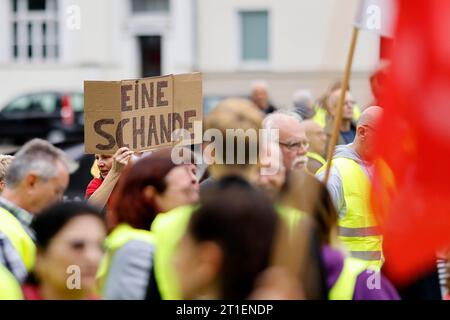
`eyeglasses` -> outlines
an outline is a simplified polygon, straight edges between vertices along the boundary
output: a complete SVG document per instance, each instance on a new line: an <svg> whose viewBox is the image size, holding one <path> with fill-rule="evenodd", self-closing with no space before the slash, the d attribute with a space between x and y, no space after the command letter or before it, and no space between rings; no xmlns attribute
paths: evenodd
<svg viewBox="0 0 450 320"><path fill-rule="evenodd" d="M298 151L302 146L305 150L306 149L309 147L309 141L305 140L304 140L302 141L301 141L293 143L281 142L280 140L279 144L286 147L291 151Z"/></svg>

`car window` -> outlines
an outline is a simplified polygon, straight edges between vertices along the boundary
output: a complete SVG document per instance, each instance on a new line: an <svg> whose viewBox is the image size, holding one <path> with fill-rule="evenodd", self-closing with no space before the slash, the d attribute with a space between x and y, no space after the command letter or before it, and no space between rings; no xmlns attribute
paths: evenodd
<svg viewBox="0 0 450 320"><path fill-rule="evenodd" d="M82 112L84 107L84 98L83 94L77 93L71 95L71 104L74 111L75 112Z"/></svg>
<svg viewBox="0 0 450 320"><path fill-rule="evenodd" d="M57 103L57 97L55 94L49 93L46 93L42 94L38 94L33 96L32 108L30 108L34 111L42 111L46 113L51 113L55 112Z"/></svg>
<svg viewBox="0 0 450 320"><path fill-rule="evenodd" d="M10 103L4 108L3 112L9 113L12 112L19 112L28 110L31 106L32 102L32 97L30 96L20 96L22 97L17 98Z"/></svg>

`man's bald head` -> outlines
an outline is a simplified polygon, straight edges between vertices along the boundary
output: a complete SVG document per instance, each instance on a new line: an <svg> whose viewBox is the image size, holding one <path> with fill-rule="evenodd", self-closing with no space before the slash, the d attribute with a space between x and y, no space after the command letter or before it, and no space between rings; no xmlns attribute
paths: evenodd
<svg viewBox="0 0 450 320"><path fill-rule="evenodd" d="M366 126L374 128L381 119L383 115L383 109L380 107L376 106L372 106L367 108L362 112L362 113L358 122L358 127L362 126Z"/></svg>
<svg viewBox="0 0 450 320"><path fill-rule="evenodd" d="M361 157L367 161L371 161L374 155L374 148L376 135L378 130L377 125L381 119L383 115L383 109L377 106L373 106L365 109L360 118L357 127L357 132L356 137L354 143L354 147L357 152Z"/></svg>

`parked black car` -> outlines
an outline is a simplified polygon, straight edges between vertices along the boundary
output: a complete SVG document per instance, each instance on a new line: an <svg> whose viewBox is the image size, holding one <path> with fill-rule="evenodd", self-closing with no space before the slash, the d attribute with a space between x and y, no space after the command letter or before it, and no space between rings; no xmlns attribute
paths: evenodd
<svg viewBox="0 0 450 320"><path fill-rule="evenodd" d="M21 144L35 137L45 139L53 143L58 143L64 141L83 141L84 117L83 115L84 103L83 93L77 92L36 92L17 97L0 110L0 140L8 140L16 144Z"/></svg>

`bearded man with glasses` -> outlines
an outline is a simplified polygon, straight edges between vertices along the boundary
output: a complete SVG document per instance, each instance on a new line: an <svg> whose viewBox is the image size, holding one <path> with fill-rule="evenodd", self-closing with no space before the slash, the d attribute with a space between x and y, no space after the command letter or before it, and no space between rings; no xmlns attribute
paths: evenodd
<svg viewBox="0 0 450 320"><path fill-rule="evenodd" d="M264 120L263 125L265 130L278 130L278 142L280 146L284 165L287 175L292 170L301 170L305 168L308 160L307 154L309 146L309 142L303 125L302 124L302 118L296 113L292 111L278 111L267 116Z"/></svg>

